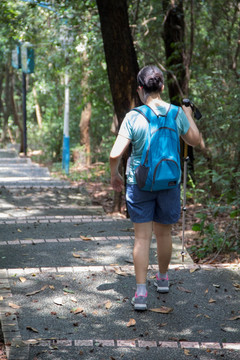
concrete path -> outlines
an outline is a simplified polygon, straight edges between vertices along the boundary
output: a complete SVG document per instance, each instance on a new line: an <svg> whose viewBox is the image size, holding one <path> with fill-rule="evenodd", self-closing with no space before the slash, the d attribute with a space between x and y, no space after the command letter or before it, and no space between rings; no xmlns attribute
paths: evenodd
<svg viewBox="0 0 240 360"><path fill-rule="evenodd" d="M71 187L69 183L51 178L47 169L40 169L29 160L11 157L3 158L3 151L0 156L0 317L8 358L12 360L28 360L123 359L127 360L156 359L172 360L191 359L240 359L240 310L239 306L240 272L239 266L198 266L193 264L189 256L181 263L181 242L179 238L173 237L174 249L169 273L171 282L170 293L161 295L156 292L153 282L157 268L155 239L152 240L148 280L148 311L142 313L134 312L130 302L135 290L135 283L132 259L132 246L134 237L132 223L127 219L114 218L103 213L102 207L93 206L85 189L78 187Z"/></svg>

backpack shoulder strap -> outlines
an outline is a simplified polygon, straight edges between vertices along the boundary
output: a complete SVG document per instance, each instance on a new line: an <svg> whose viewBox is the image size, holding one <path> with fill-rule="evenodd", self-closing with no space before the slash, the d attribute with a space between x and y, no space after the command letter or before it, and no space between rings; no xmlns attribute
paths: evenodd
<svg viewBox="0 0 240 360"><path fill-rule="evenodd" d="M175 120L177 116L179 111L179 107L171 104L170 105L165 115L159 114L159 115L155 113L153 109L151 109L148 105L144 105L131 109L134 111L136 111L145 117L150 124L152 116L153 117L166 117L171 114L174 118Z"/></svg>
<svg viewBox="0 0 240 360"><path fill-rule="evenodd" d="M168 112L171 117L174 118L175 121L177 117L179 112L180 108L179 106L173 105L171 103L171 105Z"/></svg>
<svg viewBox="0 0 240 360"><path fill-rule="evenodd" d="M150 107L146 105L144 105L131 109L134 111L136 111L145 117L149 124L151 122L151 118L154 117L158 116L157 115Z"/></svg>

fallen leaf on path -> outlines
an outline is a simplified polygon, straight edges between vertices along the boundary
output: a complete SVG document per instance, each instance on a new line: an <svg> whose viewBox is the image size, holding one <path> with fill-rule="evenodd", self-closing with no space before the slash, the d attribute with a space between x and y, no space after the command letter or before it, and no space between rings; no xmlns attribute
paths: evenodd
<svg viewBox="0 0 240 360"><path fill-rule="evenodd" d="M39 343L39 340L35 339L30 339L23 341L24 344L29 345L35 345Z"/></svg>
<svg viewBox="0 0 240 360"><path fill-rule="evenodd" d="M174 309L169 307L163 306L159 307L161 308L154 308L150 309L150 311L159 313L168 314L172 312L173 310Z"/></svg>
<svg viewBox="0 0 240 360"><path fill-rule="evenodd" d="M184 349L184 354L187 356L191 356L190 350L186 349Z"/></svg>
<svg viewBox="0 0 240 360"><path fill-rule="evenodd" d="M70 300L73 302L77 303L77 299L75 297L71 297Z"/></svg>
<svg viewBox="0 0 240 360"><path fill-rule="evenodd" d="M48 285L44 285L41 289L34 291L30 293L27 293L26 296L30 296L34 295L43 291L50 286Z"/></svg>
<svg viewBox="0 0 240 360"><path fill-rule="evenodd" d="M30 293L27 293L26 296L31 296L41 292L43 290L39 289L41 290L37 290Z"/></svg>
<svg viewBox="0 0 240 360"><path fill-rule="evenodd" d="M83 312L85 310L81 307L77 307L79 308L75 308L70 311L71 313L78 314Z"/></svg>
<svg viewBox="0 0 240 360"><path fill-rule="evenodd" d="M116 248L121 248L122 246L122 244L118 244L117 243Z"/></svg>
<svg viewBox="0 0 240 360"><path fill-rule="evenodd" d="M114 270L116 274L123 276L128 276L128 273L124 272L119 269L116 269Z"/></svg>
<svg viewBox="0 0 240 360"><path fill-rule="evenodd" d="M81 235L80 238L85 241L90 241L93 240L89 237L88 237Z"/></svg>
<svg viewBox="0 0 240 360"><path fill-rule="evenodd" d="M240 289L240 284L236 283L233 283L233 285L237 290Z"/></svg>
<svg viewBox="0 0 240 360"><path fill-rule="evenodd" d="M112 306L112 302L111 301L107 301L107 304L106 302L105 307L106 309L110 309Z"/></svg>
<svg viewBox="0 0 240 360"><path fill-rule="evenodd" d="M0 296L0 301L3 301L3 296Z"/></svg>
<svg viewBox="0 0 240 360"><path fill-rule="evenodd" d="M190 273L192 273L200 269L198 268L200 267L195 267L197 268L190 269Z"/></svg>
<svg viewBox="0 0 240 360"><path fill-rule="evenodd" d="M127 327L135 326L136 324L136 323L135 319L131 318L130 319L128 323L127 322Z"/></svg>
<svg viewBox="0 0 240 360"><path fill-rule="evenodd" d="M26 329L36 333L38 333L38 330L32 327L28 326L27 325Z"/></svg>
<svg viewBox="0 0 240 360"><path fill-rule="evenodd" d="M235 316L231 318L227 319L231 321L232 321L240 319L240 315L236 315L238 316Z"/></svg>
<svg viewBox="0 0 240 360"><path fill-rule="evenodd" d="M63 304L62 298L58 297L59 298L56 298L52 301L56 304L62 306Z"/></svg>
<svg viewBox="0 0 240 360"><path fill-rule="evenodd" d="M159 327L163 327L167 325L167 323L159 323L158 325Z"/></svg>
<svg viewBox="0 0 240 360"><path fill-rule="evenodd" d="M207 294L209 290L207 288L205 291L205 294Z"/></svg>
<svg viewBox="0 0 240 360"><path fill-rule="evenodd" d="M18 229L17 230L18 232L22 232L22 230Z"/></svg>
<svg viewBox="0 0 240 360"><path fill-rule="evenodd" d="M10 302L8 305L12 308L14 309L18 309L22 307L18 305Z"/></svg>
<svg viewBox="0 0 240 360"><path fill-rule="evenodd" d="M190 293L192 293L192 291L184 288L185 287L177 287L177 289L183 292Z"/></svg>
<svg viewBox="0 0 240 360"><path fill-rule="evenodd" d="M215 301L212 297L209 301L209 303L215 303L216 301L216 299Z"/></svg>
<svg viewBox="0 0 240 360"><path fill-rule="evenodd" d="M73 257L77 258L81 258L82 255L81 255L77 253L73 253Z"/></svg>
<svg viewBox="0 0 240 360"><path fill-rule="evenodd" d="M24 283L27 279L23 277L19 277L20 282Z"/></svg>
<svg viewBox="0 0 240 360"><path fill-rule="evenodd" d="M233 329L229 327L222 327L221 330L225 332L233 332Z"/></svg>
<svg viewBox="0 0 240 360"><path fill-rule="evenodd" d="M74 294L75 292L73 290L65 288L63 288L63 291L66 293Z"/></svg>
<svg viewBox="0 0 240 360"><path fill-rule="evenodd" d="M92 258L83 258L83 261L90 263L92 263L97 262Z"/></svg>

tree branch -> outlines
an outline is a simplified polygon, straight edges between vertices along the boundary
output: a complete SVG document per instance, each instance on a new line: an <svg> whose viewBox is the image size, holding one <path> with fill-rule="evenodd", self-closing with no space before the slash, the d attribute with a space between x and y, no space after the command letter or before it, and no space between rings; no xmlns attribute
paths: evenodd
<svg viewBox="0 0 240 360"><path fill-rule="evenodd" d="M153 59L156 64L162 71L168 73L166 74L170 74L175 82L178 89L181 97L184 98L184 95L181 88L176 76L175 75L172 71L167 69L160 63L158 61L153 54L150 53L145 51L137 44L135 44L141 52L148 56L149 58L149 56Z"/></svg>

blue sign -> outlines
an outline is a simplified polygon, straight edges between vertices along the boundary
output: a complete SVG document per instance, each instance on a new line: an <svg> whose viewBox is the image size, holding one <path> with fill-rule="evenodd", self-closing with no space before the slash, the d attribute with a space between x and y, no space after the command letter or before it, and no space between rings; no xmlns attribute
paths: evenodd
<svg viewBox="0 0 240 360"><path fill-rule="evenodd" d="M33 73L34 71L34 49L33 49L31 44L29 43L23 43L21 47L21 61L22 71L25 73Z"/></svg>
<svg viewBox="0 0 240 360"><path fill-rule="evenodd" d="M16 69L20 69L21 67L21 48L20 46L16 46L16 47L12 52L12 66Z"/></svg>

